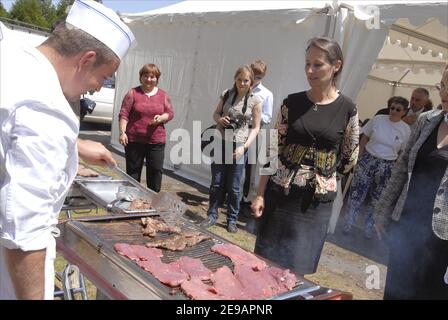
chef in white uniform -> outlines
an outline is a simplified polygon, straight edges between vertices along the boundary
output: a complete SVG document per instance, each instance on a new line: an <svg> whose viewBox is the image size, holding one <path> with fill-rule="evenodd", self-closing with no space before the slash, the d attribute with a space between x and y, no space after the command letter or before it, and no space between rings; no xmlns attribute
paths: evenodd
<svg viewBox="0 0 448 320"><path fill-rule="evenodd" d="M78 156L93 164L115 164L111 154L100 143L78 140L79 121L68 103L88 91L101 89L103 80L113 75L122 59L135 40L132 33L113 11L94 1L76 0L70 10L66 22L57 27L46 41L37 48L24 48L8 37L9 33L5 32L1 44L0 71L0 283L0 299L52 299L54 287L55 240L57 219L67 193L77 171Z"/></svg>

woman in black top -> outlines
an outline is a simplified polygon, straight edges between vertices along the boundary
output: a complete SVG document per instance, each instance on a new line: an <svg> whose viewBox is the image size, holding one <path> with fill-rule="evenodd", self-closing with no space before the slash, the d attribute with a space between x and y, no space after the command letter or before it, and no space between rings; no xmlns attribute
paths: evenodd
<svg viewBox="0 0 448 320"><path fill-rule="evenodd" d="M359 133L357 108L350 99L339 93L336 87L336 79L342 70L343 62L342 51L337 43L327 38L315 38L310 40L306 52L306 62L305 71L311 90L289 95L284 101L277 120L278 138L278 170L273 176L262 176L256 199L253 201L252 210L254 215L261 218L254 252L271 260L300 274L310 274L316 271L318 263L325 240L332 209L332 203L336 195L336 172L344 173L349 171L357 160Z"/></svg>

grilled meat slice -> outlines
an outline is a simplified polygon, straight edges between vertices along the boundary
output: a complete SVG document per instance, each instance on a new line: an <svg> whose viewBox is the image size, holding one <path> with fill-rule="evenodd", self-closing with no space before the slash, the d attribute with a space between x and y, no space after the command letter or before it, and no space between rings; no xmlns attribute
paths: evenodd
<svg viewBox="0 0 448 320"><path fill-rule="evenodd" d="M144 210L151 209L151 202L147 200L139 198L132 201L128 209L129 210Z"/></svg>
<svg viewBox="0 0 448 320"><path fill-rule="evenodd" d="M147 217L146 217L141 219L141 220L143 227L142 232L143 230L143 235L145 235L151 237L155 237L156 233L159 231L171 233L180 233L181 231L180 227L168 225L165 222Z"/></svg>
<svg viewBox="0 0 448 320"><path fill-rule="evenodd" d="M150 242L146 243L146 246L151 247L163 248L174 251L183 251L186 247L193 246L205 240L210 239L210 237L206 235L199 232L195 232L193 233L179 234L171 237Z"/></svg>

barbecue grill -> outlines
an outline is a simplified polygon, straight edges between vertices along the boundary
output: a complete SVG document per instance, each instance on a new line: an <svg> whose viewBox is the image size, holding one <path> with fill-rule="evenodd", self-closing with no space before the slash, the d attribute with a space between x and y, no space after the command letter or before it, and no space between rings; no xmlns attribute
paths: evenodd
<svg viewBox="0 0 448 320"><path fill-rule="evenodd" d="M120 242L143 245L152 240L142 235L140 219L135 218L116 220L112 218L110 220L92 221L69 221L59 226L62 235L57 239L58 249L67 259L78 266L83 274L99 288L108 299L159 299L163 300L176 299L189 299L177 288L172 288L161 283L150 273L142 269L134 262L129 259L118 254L113 248L114 244ZM180 251L163 250L162 262L167 263L175 261L182 256L186 256L200 259L213 273L220 267L226 265L233 270L233 263L229 258L213 252L209 248L218 243L227 243L228 241L204 230L200 231L207 234L212 238ZM300 276L293 290L272 298L273 299L291 299L305 296L321 288ZM183 231L197 231L198 228L181 217L178 222ZM168 235L159 233L154 240L162 239Z"/></svg>
<svg viewBox="0 0 448 320"><path fill-rule="evenodd" d="M178 288L173 288L163 284L150 273L142 269L133 261L117 253L113 247L115 243L123 243L143 245L152 240L142 234L141 216L152 216L165 222L180 227L183 233L198 231L207 234L210 238L191 247L187 247L182 251L173 251L162 249L163 253L162 262L169 263L177 260L182 256L200 259L205 266L213 272L224 265L233 270L233 264L230 259L210 250L213 245L220 243L228 243L228 241L208 231L198 227L183 216L186 206L168 193L156 193L138 184L125 180L112 180L102 177L95 179L76 179L73 188L76 196L84 196L98 206L105 208L116 199L114 193L121 185L133 188L134 195L150 201L152 206L152 210L128 214L126 208L117 205L107 216L98 215L75 219L71 219L57 225L62 234L56 239L58 250L70 264L76 265L82 274L88 278L97 288L101 296L110 299L184 300L189 298ZM293 299L307 299L324 294L329 295L328 291L300 276L296 275L298 279L294 288L290 291L271 298L276 300ZM153 241L161 240L171 235L159 232ZM268 266L277 266L272 263L265 260Z"/></svg>

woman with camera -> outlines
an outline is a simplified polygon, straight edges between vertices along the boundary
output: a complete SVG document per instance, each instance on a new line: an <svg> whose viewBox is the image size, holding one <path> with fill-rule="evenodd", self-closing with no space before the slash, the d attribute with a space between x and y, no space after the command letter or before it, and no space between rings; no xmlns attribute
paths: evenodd
<svg viewBox="0 0 448 320"><path fill-rule="evenodd" d="M342 51L338 43L328 38L314 38L309 41L306 51L305 73L311 89L289 95L284 101L278 116L276 126L278 130L278 170L271 176L262 176L256 197L252 204L251 208L254 215L261 218L258 229L255 249L255 253L267 258L299 274L310 274L316 271L327 232L332 210L332 206L337 190L337 173L347 173L356 162L358 151L359 130L357 108L351 100L339 92L336 86L337 77L341 73L343 65Z"/></svg>
<svg viewBox="0 0 448 320"><path fill-rule="evenodd" d="M211 166L212 180L209 193L210 197L209 202L208 217L201 225L206 228L216 224L218 216L218 210L227 192L227 231L233 233L238 231L236 224L240 208L240 187L245 165L246 151L255 139L259 131L261 118L261 100L251 92L251 88L254 81L254 75L250 66L244 65L237 69L234 78L234 86L230 89L224 91L213 115L213 119L217 124L217 129L222 138L221 152L215 152ZM249 124L252 124L252 129L249 129Z"/></svg>
<svg viewBox="0 0 448 320"><path fill-rule="evenodd" d="M129 175L140 182L141 172L146 158L146 179L147 187L159 193L161 187L166 136L165 124L173 118L174 114L170 98L166 92L157 87L161 73L158 67L153 64L145 64L139 71L140 81L141 85L130 90L125 96L123 100L119 116L119 124L120 134L119 141L125 148L126 170Z"/></svg>

